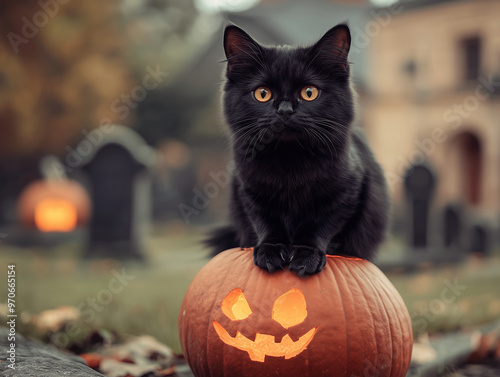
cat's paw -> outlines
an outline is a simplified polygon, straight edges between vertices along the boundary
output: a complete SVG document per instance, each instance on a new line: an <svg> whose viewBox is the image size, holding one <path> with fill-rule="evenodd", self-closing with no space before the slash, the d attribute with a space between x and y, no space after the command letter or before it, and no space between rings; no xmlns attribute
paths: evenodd
<svg viewBox="0 0 500 377"><path fill-rule="evenodd" d="M304 276L316 274L322 270L326 263L326 256L325 252L313 247L299 245L295 245L290 247L290 256L291 260L289 266L290 270L296 273L300 276Z"/></svg>
<svg viewBox="0 0 500 377"><path fill-rule="evenodd" d="M270 272L283 269L289 261L289 254L287 246L283 244L276 244L264 243L254 248L254 263L261 268Z"/></svg>

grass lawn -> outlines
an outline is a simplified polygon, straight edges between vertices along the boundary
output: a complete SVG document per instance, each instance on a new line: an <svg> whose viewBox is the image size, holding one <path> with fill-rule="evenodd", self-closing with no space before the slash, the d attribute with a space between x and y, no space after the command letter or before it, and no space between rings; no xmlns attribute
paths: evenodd
<svg viewBox="0 0 500 377"><path fill-rule="evenodd" d="M77 245L65 245L49 250L35 248L21 249L0 245L0 268L6 273L8 264L15 263L17 280L16 311L23 314L18 322L18 332L34 335L30 315L63 305L80 307L83 319L59 340L63 346L65 338L81 338L92 329L104 328L122 335L132 334L136 335L151 334L180 353L180 347L177 335L177 315L185 291L198 270L207 262L206 252L199 244L202 234L199 230L171 226L163 229L157 228L148 243L148 263L121 263L113 260L83 261L78 258L80 251ZM500 257L486 259L472 258L465 264L436 269L432 268L410 274L392 273L388 275L405 300L413 320L416 335L428 332L447 331L457 328L491 321L500 318ZM7 284L0 284L0 303L6 303ZM124 272L128 276L121 281L115 276Z"/></svg>

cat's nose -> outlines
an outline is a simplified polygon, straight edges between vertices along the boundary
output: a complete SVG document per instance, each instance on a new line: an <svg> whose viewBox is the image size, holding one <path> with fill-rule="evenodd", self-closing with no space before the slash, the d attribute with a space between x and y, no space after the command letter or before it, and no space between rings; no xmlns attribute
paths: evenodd
<svg viewBox="0 0 500 377"><path fill-rule="evenodd" d="M294 111L291 101L282 101L279 105L277 110L278 114L282 116L282 117L286 122L290 117L291 115L295 113L295 109Z"/></svg>

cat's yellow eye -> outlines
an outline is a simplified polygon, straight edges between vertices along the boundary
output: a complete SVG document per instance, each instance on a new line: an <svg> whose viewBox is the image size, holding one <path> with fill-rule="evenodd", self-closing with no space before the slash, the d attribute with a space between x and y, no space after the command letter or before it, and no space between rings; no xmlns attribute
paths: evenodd
<svg viewBox="0 0 500 377"><path fill-rule="evenodd" d="M314 86L305 86L301 91L301 98L307 101L311 101L315 100L318 96L319 94L319 90Z"/></svg>
<svg viewBox="0 0 500 377"><path fill-rule="evenodd" d="M272 94L269 88L265 87L258 87L254 92L254 96L257 101L261 102L265 102L269 101L272 97Z"/></svg>

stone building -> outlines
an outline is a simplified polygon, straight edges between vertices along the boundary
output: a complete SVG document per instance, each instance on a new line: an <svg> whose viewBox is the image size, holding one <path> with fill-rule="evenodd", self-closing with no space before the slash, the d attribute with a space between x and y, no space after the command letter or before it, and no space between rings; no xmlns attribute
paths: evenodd
<svg viewBox="0 0 500 377"><path fill-rule="evenodd" d="M401 204L403 199L402 181L408 168L424 161L433 166L438 175L435 205L442 206L451 203L462 203L469 213L481 218L496 219L500 208L500 2L496 0L417 0L403 1L387 9L383 16L371 20L363 37L369 50L368 87L372 95L364 105L362 119L373 148L386 172L395 202Z"/></svg>

